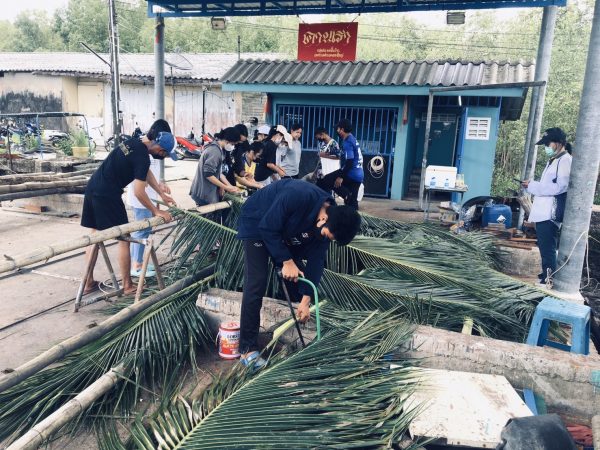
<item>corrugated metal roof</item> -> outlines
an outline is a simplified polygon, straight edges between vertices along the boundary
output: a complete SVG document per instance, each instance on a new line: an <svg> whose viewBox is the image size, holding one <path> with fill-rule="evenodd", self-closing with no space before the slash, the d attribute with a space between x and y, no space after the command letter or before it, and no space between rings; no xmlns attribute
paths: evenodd
<svg viewBox="0 0 600 450"><path fill-rule="evenodd" d="M0 53L0 71L7 72L49 72L76 75L103 76L109 74L109 67L95 56L89 53L50 52L46 53L13 52L15 53ZM175 54L165 54L165 60L181 66L186 65L188 60L191 66L191 70L181 70L173 67L173 77L179 79L217 81L238 61L238 55L230 53L185 53L181 54L185 60ZM121 75L126 78L154 79L154 54L140 54L121 53L119 66ZM269 55L254 53L242 53L241 58L268 58ZM165 76L170 78L171 74L168 64L165 68ZM111 58L106 54L100 54L108 62ZM273 58L282 57L278 54L274 54Z"/></svg>
<svg viewBox="0 0 600 450"><path fill-rule="evenodd" d="M345 62L314 62L279 60L244 59L237 62L221 79L222 83L243 84L310 85L329 86L468 86L534 81L535 64L529 62L461 61L454 60L440 61L367 61Z"/></svg>

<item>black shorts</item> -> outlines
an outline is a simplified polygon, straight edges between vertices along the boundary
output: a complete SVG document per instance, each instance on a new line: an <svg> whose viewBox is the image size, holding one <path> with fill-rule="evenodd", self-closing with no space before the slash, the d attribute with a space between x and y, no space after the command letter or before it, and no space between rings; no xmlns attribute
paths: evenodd
<svg viewBox="0 0 600 450"><path fill-rule="evenodd" d="M83 209L81 219L81 225L85 227L100 230L104 230L116 226L128 223L128 219L124 203L120 197L115 197L97 196L86 192L84 199Z"/></svg>

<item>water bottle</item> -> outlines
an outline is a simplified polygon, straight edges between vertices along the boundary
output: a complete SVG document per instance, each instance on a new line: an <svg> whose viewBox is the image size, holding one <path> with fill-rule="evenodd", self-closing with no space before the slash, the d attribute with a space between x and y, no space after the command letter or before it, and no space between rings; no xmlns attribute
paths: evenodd
<svg viewBox="0 0 600 450"><path fill-rule="evenodd" d="M449 188L449 180L450 179L446 178L444 184L444 188L447 189Z"/></svg>
<svg viewBox="0 0 600 450"><path fill-rule="evenodd" d="M429 188L435 188L436 186L436 178L435 176L431 178L429 186L431 187Z"/></svg>

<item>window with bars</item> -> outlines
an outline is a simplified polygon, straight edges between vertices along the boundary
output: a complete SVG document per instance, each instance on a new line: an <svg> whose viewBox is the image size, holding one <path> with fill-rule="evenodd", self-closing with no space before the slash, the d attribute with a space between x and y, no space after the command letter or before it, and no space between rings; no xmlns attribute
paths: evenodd
<svg viewBox="0 0 600 450"><path fill-rule="evenodd" d="M467 127L465 139L472 140L489 140L491 124L491 118L487 117L469 117L467 120Z"/></svg>
<svg viewBox="0 0 600 450"><path fill-rule="evenodd" d="M319 127L324 127L334 139L339 138L336 134L335 126L340 119L347 118L352 122L354 129L353 134L359 142L363 154L392 154L394 150L397 129L398 109L382 107L320 106L278 104L275 113L275 123L283 125L289 130L293 123L299 123L303 126L302 143L303 150L316 151L317 145L315 137L315 130Z"/></svg>

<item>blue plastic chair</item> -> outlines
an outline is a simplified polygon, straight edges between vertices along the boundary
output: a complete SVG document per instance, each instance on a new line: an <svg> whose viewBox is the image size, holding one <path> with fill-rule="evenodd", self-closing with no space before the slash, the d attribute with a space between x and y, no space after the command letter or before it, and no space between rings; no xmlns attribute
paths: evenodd
<svg viewBox="0 0 600 450"><path fill-rule="evenodd" d="M547 346L574 353L588 355L589 351L591 310L588 306L576 304L550 297L545 297L537 307L535 312L526 343L533 346ZM550 324L553 321L571 325L572 333L571 341L572 345L561 344L547 339Z"/></svg>
<svg viewBox="0 0 600 450"><path fill-rule="evenodd" d="M532 346L547 346L574 353L588 355L589 351L591 310L588 306L576 304L550 297L545 297L537 307L530 328L526 343ZM550 323L553 321L571 325L572 333L571 342L571 346L547 340ZM538 415L534 392L529 389L523 389L524 400L534 415Z"/></svg>

